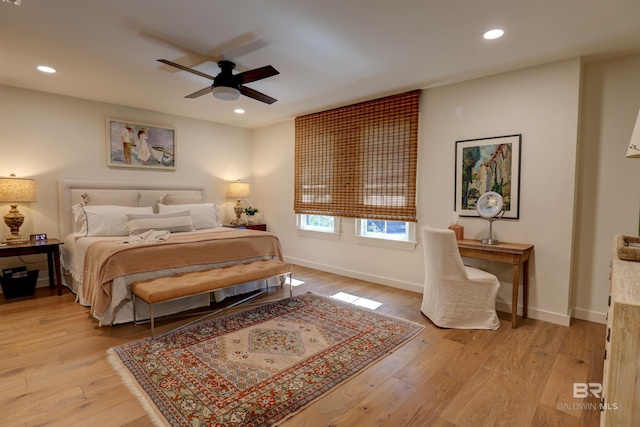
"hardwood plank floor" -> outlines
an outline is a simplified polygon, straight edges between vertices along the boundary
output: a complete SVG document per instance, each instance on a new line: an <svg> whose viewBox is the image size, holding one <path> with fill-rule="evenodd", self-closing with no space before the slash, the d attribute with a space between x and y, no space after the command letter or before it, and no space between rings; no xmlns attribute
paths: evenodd
<svg viewBox="0 0 640 427"><path fill-rule="evenodd" d="M419 311L422 295L306 268L295 265L294 279L305 282L294 288L294 295L311 292L327 295L343 292L381 302L377 311L423 324L426 328L407 344L315 402L281 425L288 427L309 426L340 427L365 426L599 426L598 399L573 399L573 382L602 382L605 325L576 320L570 328L530 319L520 320L518 329L511 329L509 313L499 313L501 328L497 331L451 330L437 328ZM46 288L39 288L35 297L0 302L0 426L152 426L145 412L108 364L105 354L107 348L149 336L149 325L123 325L100 328L85 308L74 302L74 296L67 291L61 296ZM159 334L190 319L159 320L156 327ZM277 289L271 296L284 293Z"/></svg>

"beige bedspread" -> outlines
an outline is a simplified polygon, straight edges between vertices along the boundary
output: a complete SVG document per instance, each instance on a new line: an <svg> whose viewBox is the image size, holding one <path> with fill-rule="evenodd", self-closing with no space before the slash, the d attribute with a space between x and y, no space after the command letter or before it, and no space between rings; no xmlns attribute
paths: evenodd
<svg viewBox="0 0 640 427"><path fill-rule="evenodd" d="M101 241L93 243L87 250L85 261L83 279L83 294L91 306L91 312L101 316L109 305L111 296L111 282L114 278L142 272L205 264L225 264L247 262L260 259L283 259L280 242L275 235L264 231L228 229L230 230L196 234L173 235L167 240L156 243L141 245L120 245L118 241Z"/></svg>

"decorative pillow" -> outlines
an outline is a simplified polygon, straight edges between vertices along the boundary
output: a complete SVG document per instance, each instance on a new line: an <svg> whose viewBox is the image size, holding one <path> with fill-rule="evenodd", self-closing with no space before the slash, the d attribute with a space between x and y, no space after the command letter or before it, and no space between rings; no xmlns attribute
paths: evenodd
<svg viewBox="0 0 640 427"><path fill-rule="evenodd" d="M84 205L89 206L109 205L122 206L128 206L137 207L140 197L140 193L136 191L102 191L98 190L96 191L87 192L81 195Z"/></svg>
<svg viewBox="0 0 640 427"><path fill-rule="evenodd" d="M160 199L159 203L166 205L196 204L203 204L202 195L203 194L196 192L190 194L188 193L168 193Z"/></svg>
<svg viewBox="0 0 640 427"><path fill-rule="evenodd" d="M194 228L196 229L213 228L218 227L222 224L218 218L218 212L220 208L211 203L172 205L167 205L159 203L158 205L160 213L173 212L184 210L190 210Z"/></svg>
<svg viewBox="0 0 640 427"><path fill-rule="evenodd" d="M113 205L85 206L78 204L72 207L73 212L76 224L76 237L120 236L125 236L129 235L127 214L132 213L142 213L153 214L152 206L142 207L117 206Z"/></svg>
<svg viewBox="0 0 640 427"><path fill-rule="evenodd" d="M154 214L127 214L128 221L127 226L130 234L137 234L152 230L165 230L171 232L179 232L190 231L194 229L191 214L189 210Z"/></svg>

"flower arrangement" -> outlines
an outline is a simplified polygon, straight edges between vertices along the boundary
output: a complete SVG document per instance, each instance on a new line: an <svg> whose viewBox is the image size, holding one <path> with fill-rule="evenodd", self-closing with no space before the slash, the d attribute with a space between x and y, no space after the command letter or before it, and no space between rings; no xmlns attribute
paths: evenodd
<svg viewBox="0 0 640 427"><path fill-rule="evenodd" d="M259 212L259 209L250 206L244 209L244 213L249 216L252 216Z"/></svg>

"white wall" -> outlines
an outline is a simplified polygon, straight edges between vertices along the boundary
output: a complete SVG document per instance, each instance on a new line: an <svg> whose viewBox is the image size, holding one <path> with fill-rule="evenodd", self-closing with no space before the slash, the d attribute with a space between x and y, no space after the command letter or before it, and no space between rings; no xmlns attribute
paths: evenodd
<svg viewBox="0 0 640 427"><path fill-rule="evenodd" d="M640 208L640 159L625 158L632 131L640 106L640 54L623 58L586 64L584 68L581 122L580 175L579 201L576 219L576 249L574 259L575 283L573 297L576 317L602 322L607 309L607 297L609 293L609 266L615 234L638 235Z"/></svg>
<svg viewBox="0 0 640 427"><path fill-rule="evenodd" d="M0 85L0 176L8 176L13 172L19 177L35 177L37 202L18 206L25 217L25 223L19 230L24 237L36 232L62 239L66 236L59 236L57 181L64 178L109 180L199 183L206 185L209 201L223 206L228 219L232 219L232 201L225 199L226 183L238 179L251 180L251 131L245 129L121 106L83 100ZM106 118L114 118L176 128L176 171L111 168L106 167ZM0 259L0 266L21 265L17 258ZM0 228L0 239L9 231L2 221ZM0 217L8 211L9 205L0 204ZM32 266L42 270L41 279L46 271L46 261L43 266ZM38 255L26 259L30 261L46 258Z"/></svg>
<svg viewBox="0 0 640 427"><path fill-rule="evenodd" d="M494 76L426 91L424 98L423 138L425 166L422 170L421 183L433 183L420 195L445 201L444 208L428 202L422 196L424 221L437 226L445 226L449 220L453 204L454 140L522 133L520 199L520 219L516 221L503 220L494 223L494 234L501 241L531 243L536 246L530 268L529 312L531 317L568 324L571 271L572 234L579 104L580 60L571 60ZM498 275L502 285L498 297L499 305L508 305L511 297L511 269L506 265L494 264L488 269ZM484 219L464 218L460 222L465 228L465 236L469 238L482 238L487 234L488 224ZM456 119L453 114L455 107L462 107L462 118Z"/></svg>
<svg viewBox="0 0 640 427"><path fill-rule="evenodd" d="M505 241L534 243L536 248L531 267L529 312L531 317L567 324L570 307L571 259L580 80L580 60L573 60L426 90L422 94L419 142L418 199L419 226L427 224L438 227L447 227L451 221L453 206L455 140L523 133L521 173L521 213L519 221L501 221L494 224L495 237ZM269 227L280 235L286 257L297 263L407 289L421 291L423 276L422 244L410 251L375 247L360 244L354 239L354 220L343 220L341 239L336 241L297 235L292 207L293 187L294 123L290 121L254 131L254 172L256 187L261 186L258 202L269 207L270 215L266 217ZM511 292L511 267L499 263L484 266L499 275L502 285L498 299L503 309L510 310ZM488 228L488 223L481 219L462 218L460 222L465 228L465 237L482 238ZM462 118L455 119L454 110L462 106Z"/></svg>

